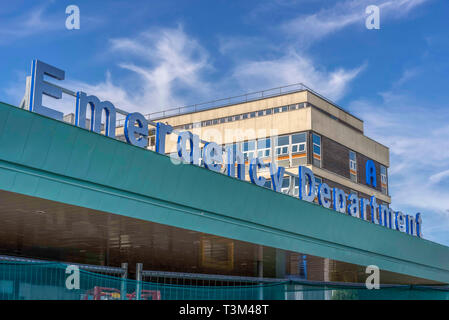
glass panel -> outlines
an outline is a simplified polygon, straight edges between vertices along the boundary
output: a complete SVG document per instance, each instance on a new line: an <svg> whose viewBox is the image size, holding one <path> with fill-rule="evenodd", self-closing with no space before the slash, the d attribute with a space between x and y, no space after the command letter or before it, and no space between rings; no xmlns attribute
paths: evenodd
<svg viewBox="0 0 449 320"><path fill-rule="evenodd" d="M301 134L296 134L292 135L292 144L305 142L306 140L306 134L304 133L299 133Z"/></svg>
<svg viewBox="0 0 449 320"><path fill-rule="evenodd" d="M271 188L271 181L267 179L264 185L265 188Z"/></svg>
<svg viewBox="0 0 449 320"><path fill-rule="evenodd" d="M284 145L288 145L289 143L289 136L280 136L282 137L278 137L278 146Z"/></svg>
<svg viewBox="0 0 449 320"><path fill-rule="evenodd" d="M319 136L315 134L313 134L313 143L320 145L321 141L321 140L320 136Z"/></svg>
<svg viewBox="0 0 449 320"><path fill-rule="evenodd" d="M257 143L258 149L270 148L271 146L271 141L268 137L267 139L259 139Z"/></svg>
<svg viewBox="0 0 449 320"><path fill-rule="evenodd" d="M318 155L322 154L320 152L320 147L316 145L314 145L313 148L313 152Z"/></svg>
<svg viewBox="0 0 449 320"><path fill-rule="evenodd" d="M263 116L264 115L264 111L262 110L263 111L258 111L257 115L259 116Z"/></svg>
<svg viewBox="0 0 449 320"><path fill-rule="evenodd" d="M356 157L355 152L351 151L349 152L350 160L351 160L355 161L356 159Z"/></svg>
<svg viewBox="0 0 449 320"><path fill-rule="evenodd" d="M267 109L266 111L265 109L265 114L268 115L272 114L272 109Z"/></svg>
<svg viewBox="0 0 449 320"><path fill-rule="evenodd" d="M255 141L246 141L245 143L244 141L243 147L243 151L254 150L255 148Z"/></svg>

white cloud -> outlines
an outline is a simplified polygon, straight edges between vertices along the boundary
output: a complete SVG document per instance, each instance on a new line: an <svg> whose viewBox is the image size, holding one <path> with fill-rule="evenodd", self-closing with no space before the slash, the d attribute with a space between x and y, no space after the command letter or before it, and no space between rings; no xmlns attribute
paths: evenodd
<svg viewBox="0 0 449 320"><path fill-rule="evenodd" d="M448 170L444 170L435 174L434 174L429 177L429 181L434 184L437 183L441 182L444 179L449 178L449 168Z"/></svg>
<svg viewBox="0 0 449 320"><path fill-rule="evenodd" d="M210 85L202 77L211 67L207 53L197 41L191 38L183 31L182 26L175 29L161 29L145 32L135 38L129 38L113 39L111 42L113 50L119 53L125 53L127 62L119 63L120 67L132 72L137 78L132 78L138 85L137 91L133 92L129 97L135 109L147 112L175 106L180 106L185 103L185 99L194 95L201 97L210 91ZM181 97L178 92L187 90L189 91Z"/></svg>
<svg viewBox="0 0 449 320"><path fill-rule="evenodd" d="M48 14L47 12L47 5L42 5L40 6L32 7L23 13L18 15L11 13L9 13L7 17L3 16L0 20L0 43L8 43L11 41L34 35L57 30L64 30L64 21L57 16ZM22 9L18 8L17 11Z"/></svg>
<svg viewBox="0 0 449 320"><path fill-rule="evenodd" d="M426 239L449 242L449 238L441 236L444 230L449 230L449 183L447 179L449 175L448 165L449 161L449 142L447 138L449 131L449 106L436 106L428 101L423 101L411 95L403 96L390 91L379 94L382 98L381 102L362 100L351 103L349 107L354 113L364 119L366 135L388 146L390 151L389 185L393 208L397 210L409 209L422 212L424 221L424 231Z"/></svg>
<svg viewBox="0 0 449 320"><path fill-rule="evenodd" d="M339 31L348 26L358 24L361 28L365 28L365 20L367 16L365 12L366 7L370 5L377 5L380 9L380 15L381 27L385 20L401 18L406 17L409 12L420 5L430 1L431 0L392 0L388 1L382 0L345 0L347 1L338 2L333 6L308 15L301 15L291 20L284 23L280 26L281 30L287 34L295 37L298 44L303 46L307 46L329 35Z"/></svg>
<svg viewBox="0 0 449 320"><path fill-rule="evenodd" d="M331 99L338 100L344 95L348 88L350 82L364 69L363 65L354 69L348 70L340 68L330 71L324 70L317 68L313 61L304 55L297 52L291 49L287 55L272 60L250 61L242 61L234 68L233 77L239 82L241 87L245 87L249 90L277 87L283 85L292 84L301 82L315 90L321 94Z"/></svg>

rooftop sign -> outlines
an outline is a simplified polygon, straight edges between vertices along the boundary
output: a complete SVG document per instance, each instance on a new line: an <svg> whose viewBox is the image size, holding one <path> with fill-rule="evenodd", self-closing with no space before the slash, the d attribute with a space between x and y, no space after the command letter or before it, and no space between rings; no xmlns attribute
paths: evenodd
<svg viewBox="0 0 449 320"><path fill-rule="evenodd" d="M156 152L165 154L165 144L166 136L172 134L178 134L176 157L183 162L200 166L200 158L204 159L204 167L212 171L221 172L223 167L228 176L245 180L245 161L243 153L230 147L223 147L214 142L205 142L201 155L199 136L187 131L176 131L169 125L161 122L155 123L146 119L142 114L137 112L130 113L117 109L110 101L102 101L97 97L80 91L72 94L76 97L75 118L75 125L102 134L102 114L105 114L104 125L104 135L115 139L116 123L116 114L120 113L126 115L124 130L126 141L130 144L143 148L148 147L148 125L156 126ZM325 183L316 184L313 172L305 166L299 166L298 170L299 190L299 199L310 202L317 200L318 204L326 208L330 208L338 212L365 220L369 217L372 223L422 238L422 223L421 214L409 215L393 210L384 204L378 204L376 197L360 198L354 193L346 195L344 191L338 188L331 188ZM62 121L63 113L42 105L42 99L43 95L58 99L62 99L63 88L45 81L44 75L57 80L64 80L65 72L55 67L34 59L32 65L29 93L28 110ZM249 175L251 183L263 187L267 181L259 172L262 168L269 168L271 189L277 192L281 192L282 181L286 173L285 168L272 163L264 163L259 157L253 157L249 164ZM368 160L365 165L367 184L376 187L376 169L372 160ZM86 115L89 109L91 113L91 119L87 120Z"/></svg>

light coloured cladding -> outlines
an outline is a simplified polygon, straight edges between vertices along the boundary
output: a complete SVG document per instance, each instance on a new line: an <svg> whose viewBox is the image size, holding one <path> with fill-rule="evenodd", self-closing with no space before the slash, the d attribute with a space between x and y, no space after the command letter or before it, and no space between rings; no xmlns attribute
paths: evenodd
<svg viewBox="0 0 449 320"><path fill-rule="evenodd" d="M363 132L364 132L364 128L363 121L355 117L349 113L335 106L311 92L307 90L307 101L319 108L325 111L352 126Z"/></svg>
<svg viewBox="0 0 449 320"><path fill-rule="evenodd" d="M160 119L157 121L165 122L167 121L170 125L175 126L192 123L224 117L241 114L243 113L257 111L275 107L288 105L302 102L306 102L307 96L307 90L275 97L268 98L226 106L203 111Z"/></svg>
<svg viewBox="0 0 449 320"><path fill-rule="evenodd" d="M265 116L231 122L199 128L195 128L188 130L193 133L199 135L202 140L215 142L219 144L225 144L274 136L279 136L292 133L311 130L311 112L312 108L308 107L292 111ZM175 145L177 141L173 134L168 136L166 149L168 153L175 150Z"/></svg>
<svg viewBox="0 0 449 320"><path fill-rule="evenodd" d="M389 168L389 148L369 138L357 131L344 125L322 113L318 110L312 108L311 112L312 124L312 130L337 142L382 164Z"/></svg>

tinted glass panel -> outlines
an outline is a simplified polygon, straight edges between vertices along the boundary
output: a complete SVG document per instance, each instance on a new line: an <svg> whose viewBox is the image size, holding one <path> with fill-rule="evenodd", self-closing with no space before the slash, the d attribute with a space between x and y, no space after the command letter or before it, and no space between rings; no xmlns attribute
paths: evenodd
<svg viewBox="0 0 449 320"><path fill-rule="evenodd" d="M306 134L304 133L300 133L302 134L296 134L292 135L292 144L305 142L306 140Z"/></svg>
<svg viewBox="0 0 449 320"><path fill-rule="evenodd" d="M289 143L289 136L280 136L282 137L278 137L278 146L284 145L288 145Z"/></svg>

